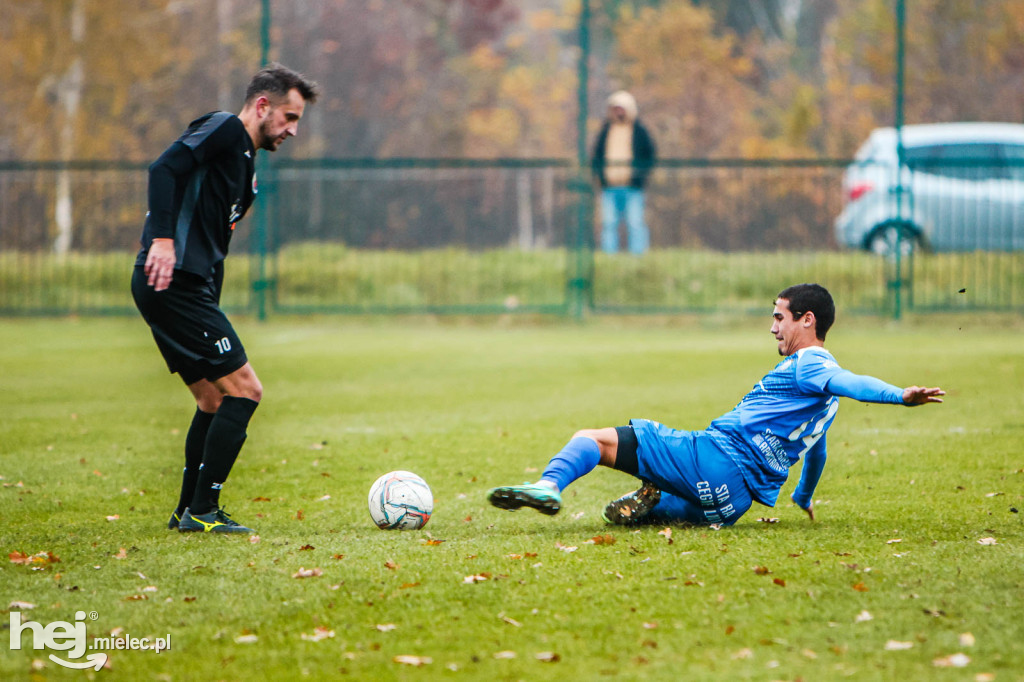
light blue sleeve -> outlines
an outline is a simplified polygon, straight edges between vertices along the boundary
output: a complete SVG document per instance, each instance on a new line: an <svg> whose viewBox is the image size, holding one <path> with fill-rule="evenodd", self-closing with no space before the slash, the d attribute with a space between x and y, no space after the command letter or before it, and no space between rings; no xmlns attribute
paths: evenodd
<svg viewBox="0 0 1024 682"><path fill-rule="evenodd" d="M835 374L843 371L829 352L822 348L812 347L801 351L797 360L796 377L798 384L802 390L820 394L829 394L827 387L830 380Z"/></svg>
<svg viewBox="0 0 1024 682"><path fill-rule="evenodd" d="M846 370L841 369L830 377L827 383L827 388L833 395L851 398L863 402L894 404L903 405L903 389L892 385L870 376L855 374Z"/></svg>
<svg viewBox="0 0 1024 682"><path fill-rule="evenodd" d="M794 502L803 509L808 509L811 504L815 490L826 462L826 446L824 438L820 438L810 450L805 454L801 477L791 497Z"/></svg>

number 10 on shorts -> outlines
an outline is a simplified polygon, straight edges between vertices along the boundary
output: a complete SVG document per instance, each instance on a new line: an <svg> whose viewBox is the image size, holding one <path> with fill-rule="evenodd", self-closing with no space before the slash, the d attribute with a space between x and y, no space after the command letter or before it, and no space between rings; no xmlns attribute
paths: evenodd
<svg viewBox="0 0 1024 682"><path fill-rule="evenodd" d="M231 350L232 346L230 340L226 337L216 341L215 344L220 354L223 354Z"/></svg>

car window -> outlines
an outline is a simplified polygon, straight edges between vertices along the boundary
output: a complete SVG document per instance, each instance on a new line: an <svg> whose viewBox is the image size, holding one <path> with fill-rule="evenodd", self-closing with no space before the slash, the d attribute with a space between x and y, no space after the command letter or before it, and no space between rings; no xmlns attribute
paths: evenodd
<svg viewBox="0 0 1024 682"><path fill-rule="evenodd" d="M1009 177L1015 180L1024 181L1024 145L1018 145L1008 144L1002 146L1001 150Z"/></svg>
<svg viewBox="0 0 1024 682"><path fill-rule="evenodd" d="M967 180L984 180L996 178L1002 179L1008 177L1007 168L1000 150L1000 145L984 143L955 143L924 146L906 149L906 160L909 167L914 171L952 178Z"/></svg>

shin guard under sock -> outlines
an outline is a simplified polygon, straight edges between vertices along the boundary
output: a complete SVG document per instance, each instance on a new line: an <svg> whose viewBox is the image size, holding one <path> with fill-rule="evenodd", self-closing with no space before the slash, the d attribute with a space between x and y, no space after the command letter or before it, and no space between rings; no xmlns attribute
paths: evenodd
<svg viewBox="0 0 1024 682"><path fill-rule="evenodd" d="M209 513L218 507L220 491L246 439L246 428L259 402L247 398L225 396L210 425L205 444L203 460L190 508L192 515Z"/></svg>
<svg viewBox="0 0 1024 682"><path fill-rule="evenodd" d="M541 481L550 481L556 484L559 491L563 490L572 482L593 470L598 464L600 460L600 449L596 441L586 437L575 437L568 442L561 451L552 458L541 476Z"/></svg>
<svg viewBox="0 0 1024 682"><path fill-rule="evenodd" d="M199 476L199 470L203 460L206 439L210 425L216 414L204 412L197 408L185 440L185 466L183 471L181 488L178 505L176 511L179 517L190 504L193 498Z"/></svg>

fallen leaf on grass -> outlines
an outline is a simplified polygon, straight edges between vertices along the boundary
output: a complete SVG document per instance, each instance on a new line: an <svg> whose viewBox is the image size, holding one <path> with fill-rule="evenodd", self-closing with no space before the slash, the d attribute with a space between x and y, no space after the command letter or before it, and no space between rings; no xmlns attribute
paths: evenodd
<svg viewBox="0 0 1024 682"><path fill-rule="evenodd" d="M254 498L253 497L252 502L271 502L270 498L262 496L258 496Z"/></svg>
<svg viewBox="0 0 1024 682"><path fill-rule="evenodd" d="M872 614L866 610L863 610L855 617L854 622L857 623L865 622L873 620Z"/></svg>
<svg viewBox="0 0 1024 682"><path fill-rule="evenodd" d="M323 572L320 568L305 569L304 567L300 567L298 571L292 575L292 578L304 578L317 577L321 576Z"/></svg>
<svg viewBox="0 0 1024 682"><path fill-rule="evenodd" d="M302 509L298 509L296 513L295 518L296 520L300 521L304 520L305 517L304 512Z"/></svg>
<svg viewBox="0 0 1024 682"><path fill-rule="evenodd" d="M754 652L749 648L744 648L740 650L731 654L731 658L735 660L743 660L753 658Z"/></svg>
<svg viewBox="0 0 1024 682"><path fill-rule="evenodd" d="M774 578L773 583L781 587L785 587L786 583L784 579L778 578Z"/></svg>
<svg viewBox="0 0 1024 682"><path fill-rule="evenodd" d="M396 625L392 623L385 624L376 624L375 629L381 632L388 632L396 629Z"/></svg>
<svg viewBox="0 0 1024 682"><path fill-rule="evenodd" d="M259 535L253 535L249 537L249 541L251 544L255 544L259 543L261 539Z"/></svg>
<svg viewBox="0 0 1024 682"><path fill-rule="evenodd" d="M568 553L575 552L578 548L575 546L568 546L556 541L555 546L560 550Z"/></svg>
<svg viewBox="0 0 1024 682"><path fill-rule="evenodd" d="M914 643L910 641L906 641L888 640L885 645L884 649L887 651L893 651L908 650L914 647Z"/></svg>
<svg viewBox="0 0 1024 682"><path fill-rule="evenodd" d="M432 539L426 539L421 542L426 546L436 546L440 545L446 541L443 540L430 538Z"/></svg>
<svg viewBox="0 0 1024 682"><path fill-rule="evenodd" d="M958 653L934 659L932 664L936 667L954 667L959 668L966 667L970 662L970 658L962 653Z"/></svg>
<svg viewBox="0 0 1024 682"><path fill-rule="evenodd" d="M753 571L758 575L767 575L771 573L770 569L764 566L754 566Z"/></svg>
<svg viewBox="0 0 1024 682"><path fill-rule="evenodd" d="M756 521L765 523L772 524L778 523L780 519L776 517L759 517Z"/></svg>
<svg viewBox="0 0 1024 682"><path fill-rule="evenodd" d="M886 544L894 544L901 543L903 539L895 538L887 541Z"/></svg>
<svg viewBox="0 0 1024 682"><path fill-rule="evenodd" d="M560 655L554 652L538 652L535 656L536 659L542 662L555 663L560 661L561 659Z"/></svg>
<svg viewBox="0 0 1024 682"><path fill-rule="evenodd" d="M234 638L234 642L240 644L247 644L256 643L258 640L258 636L254 634L245 634Z"/></svg>
<svg viewBox="0 0 1024 682"><path fill-rule="evenodd" d="M302 633L301 638L306 641L318 642L326 639L335 637L335 632L324 626L318 626L312 634Z"/></svg>
<svg viewBox="0 0 1024 682"><path fill-rule="evenodd" d="M23 565L31 565L36 566L43 565L47 565L60 562L59 558L51 552L40 552L34 555L29 555L17 551L9 552L9 559L11 563Z"/></svg>
<svg viewBox="0 0 1024 682"><path fill-rule="evenodd" d="M493 657L500 660L505 659L513 659L517 656L516 652L509 650L499 651L494 653Z"/></svg>
<svg viewBox="0 0 1024 682"><path fill-rule="evenodd" d="M120 519L119 515L114 514L116 515L109 515L105 517L107 521L116 521Z"/></svg>
<svg viewBox="0 0 1024 682"><path fill-rule="evenodd" d="M595 536L589 540L588 540L583 544L604 545L615 545L616 539L612 534L604 534Z"/></svg>
<svg viewBox="0 0 1024 682"><path fill-rule="evenodd" d="M858 582L852 586L852 589L859 592L866 592L870 589L862 582Z"/></svg>
<svg viewBox="0 0 1024 682"><path fill-rule="evenodd" d="M465 584L473 584L485 581L490 579L491 574L487 573L482 573L480 574L472 575L464 577L463 582Z"/></svg>
<svg viewBox="0 0 1024 682"><path fill-rule="evenodd" d="M403 583L400 587L400 589L409 589L417 587L421 585L421 583L419 582L413 582L411 583Z"/></svg>
<svg viewBox="0 0 1024 682"><path fill-rule="evenodd" d="M8 609L9 611L18 610L27 610L36 608L36 605L28 602L20 601L13 601L9 604Z"/></svg>
<svg viewBox="0 0 1024 682"><path fill-rule="evenodd" d="M403 665L418 667L424 666L432 663L432 658L419 656L407 655L397 655L393 658L393 662Z"/></svg>
<svg viewBox="0 0 1024 682"><path fill-rule="evenodd" d="M141 601L148 600L148 596L143 594L132 594L124 598L124 601Z"/></svg>
<svg viewBox="0 0 1024 682"><path fill-rule="evenodd" d="M958 639L961 646L968 647L974 646L976 642L975 638L972 633L968 632L960 634Z"/></svg>
<svg viewBox="0 0 1024 682"><path fill-rule="evenodd" d="M397 570L401 566L392 560L387 560L383 565L390 570Z"/></svg>
<svg viewBox="0 0 1024 682"><path fill-rule="evenodd" d="M330 558L337 560L341 560L345 558L345 554L335 554Z"/></svg>
<svg viewBox="0 0 1024 682"><path fill-rule="evenodd" d="M986 537L978 540L978 544L985 545L994 545L998 544L996 539L993 537Z"/></svg>
<svg viewBox="0 0 1024 682"><path fill-rule="evenodd" d="M127 551L125 547L121 547L116 555L113 555L113 558L121 560L127 558Z"/></svg>
<svg viewBox="0 0 1024 682"><path fill-rule="evenodd" d="M659 535L664 536L670 545L672 542L672 528L667 527L662 530L658 532Z"/></svg>
<svg viewBox="0 0 1024 682"><path fill-rule="evenodd" d="M501 619L506 623L513 626L517 627L521 627L522 625L521 623L509 617L500 614Z"/></svg>

